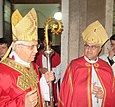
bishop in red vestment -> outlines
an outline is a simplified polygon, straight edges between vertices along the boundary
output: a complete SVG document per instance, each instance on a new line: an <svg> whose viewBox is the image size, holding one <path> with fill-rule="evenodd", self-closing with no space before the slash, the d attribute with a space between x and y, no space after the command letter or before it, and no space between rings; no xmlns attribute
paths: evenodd
<svg viewBox="0 0 115 107"><path fill-rule="evenodd" d="M7 52L3 58L1 59L0 66L0 107L45 107L43 98L41 94L40 84L39 80L42 79L43 79L47 82L49 81L53 81L54 79L53 71L45 73L44 76L45 77L40 78L40 73L39 75L38 69L36 64L31 62L34 60L34 59L37 52L38 41L37 28L38 30L37 21L37 15L35 10L33 7L25 17L22 17L19 11L17 9L12 15L12 31L13 41ZM10 51L11 51L9 58L7 58L8 55ZM11 49L11 47L12 48L12 52Z"/></svg>
<svg viewBox="0 0 115 107"><path fill-rule="evenodd" d="M84 42L84 56L81 57L73 60L71 62L67 68L61 85L59 102L58 103L58 107L115 107L115 106L113 103L115 100L113 97L114 89L114 81L113 83L114 78L112 70L108 63L98 58L98 54L99 54L104 43L108 40L108 36L105 30L99 21L95 21L86 28L82 33Z"/></svg>

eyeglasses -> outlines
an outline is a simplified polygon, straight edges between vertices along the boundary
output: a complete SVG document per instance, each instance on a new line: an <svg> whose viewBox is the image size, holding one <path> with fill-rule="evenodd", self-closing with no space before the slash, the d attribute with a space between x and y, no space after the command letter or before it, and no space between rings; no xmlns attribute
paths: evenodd
<svg viewBox="0 0 115 107"><path fill-rule="evenodd" d="M38 50L40 48L40 44L36 45L32 45L24 44L23 45L22 43L18 45L22 45L28 47L28 49L33 50L35 46Z"/></svg>
<svg viewBox="0 0 115 107"><path fill-rule="evenodd" d="M90 46L87 44L86 44L83 46L87 49L89 49L90 48L94 50L100 47L101 46L98 46L94 45Z"/></svg>

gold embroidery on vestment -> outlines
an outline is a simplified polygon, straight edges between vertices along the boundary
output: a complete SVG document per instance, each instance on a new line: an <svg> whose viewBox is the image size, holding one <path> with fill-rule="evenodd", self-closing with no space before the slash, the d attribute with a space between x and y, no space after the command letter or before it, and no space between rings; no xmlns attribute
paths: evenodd
<svg viewBox="0 0 115 107"><path fill-rule="evenodd" d="M37 84L39 81L38 80L38 76L35 70L34 69L32 64L30 65L30 69L29 70L24 66L20 64L15 61L8 58L5 59L1 62L9 66L14 69L20 73L22 74L19 76L18 77L17 86L20 88L25 91L26 89L31 88L33 90L37 89L38 97L38 101L37 105L40 105L40 101L39 96L40 96L38 90Z"/></svg>

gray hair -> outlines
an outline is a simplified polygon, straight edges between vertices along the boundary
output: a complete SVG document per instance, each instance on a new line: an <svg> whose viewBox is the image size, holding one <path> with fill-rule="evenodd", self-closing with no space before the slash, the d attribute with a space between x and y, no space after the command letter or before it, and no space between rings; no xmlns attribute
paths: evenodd
<svg viewBox="0 0 115 107"><path fill-rule="evenodd" d="M26 42L22 41L15 41L17 42L13 42L12 48L13 52L15 50L15 46L19 44L24 44Z"/></svg>

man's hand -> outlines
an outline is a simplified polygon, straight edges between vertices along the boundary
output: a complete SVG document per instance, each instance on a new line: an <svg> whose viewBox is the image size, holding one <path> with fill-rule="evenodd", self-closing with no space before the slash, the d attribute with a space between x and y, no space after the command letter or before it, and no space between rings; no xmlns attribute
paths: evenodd
<svg viewBox="0 0 115 107"><path fill-rule="evenodd" d="M40 74L44 74L49 70L47 68L39 68L39 71L42 73Z"/></svg>
<svg viewBox="0 0 115 107"><path fill-rule="evenodd" d="M25 95L25 107L34 107L37 103L38 95L37 94L37 90L33 90L29 92Z"/></svg>
<svg viewBox="0 0 115 107"><path fill-rule="evenodd" d="M94 83L91 85L91 90L93 95L94 94L96 98L101 99L103 98L104 94L101 87L97 86L96 83Z"/></svg>
<svg viewBox="0 0 115 107"><path fill-rule="evenodd" d="M48 72L47 71L44 75L45 78L47 82L50 82L54 80L54 72L52 71Z"/></svg>

